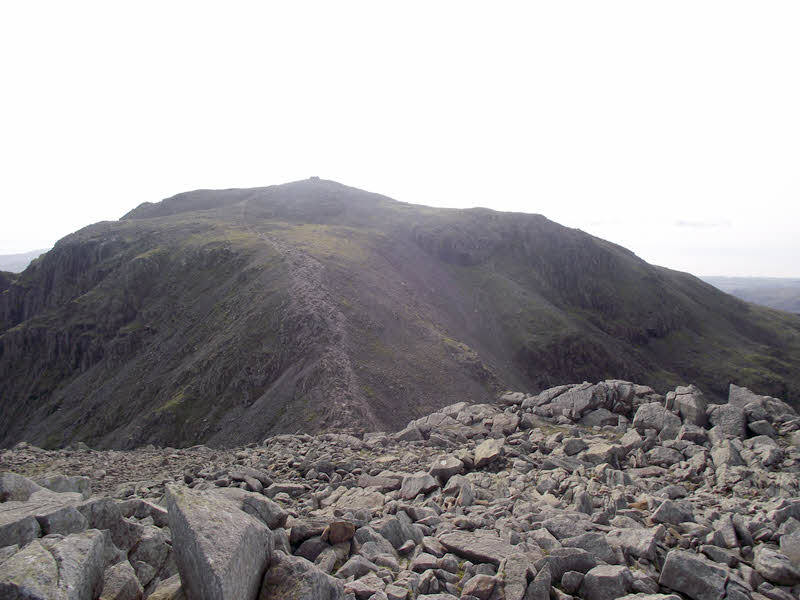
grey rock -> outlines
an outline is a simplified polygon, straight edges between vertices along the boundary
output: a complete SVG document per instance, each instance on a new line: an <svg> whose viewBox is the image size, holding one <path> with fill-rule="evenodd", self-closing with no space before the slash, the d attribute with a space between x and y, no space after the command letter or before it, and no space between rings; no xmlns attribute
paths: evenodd
<svg viewBox="0 0 800 600"><path fill-rule="evenodd" d="M265 570L270 561L274 542L270 530L260 521L238 509L235 504L216 495L193 492L178 486L167 486L167 504L176 562L187 595L195 600L251 599L256 597Z"/></svg>
<svg viewBox="0 0 800 600"><path fill-rule="evenodd" d="M598 442L590 445L588 449L583 452L580 456L581 460L594 465L598 465L604 463L608 463L612 465L617 465L619 458L625 454L624 448L620 445L603 442Z"/></svg>
<svg viewBox="0 0 800 600"><path fill-rule="evenodd" d="M599 408L585 413L579 422L583 425L589 427L600 426L616 426L619 421L619 415L612 412L605 408Z"/></svg>
<svg viewBox="0 0 800 600"><path fill-rule="evenodd" d="M379 568L376 564L362 556L358 555L354 555L348 559L336 573L336 577L344 579L351 577L357 578L379 570Z"/></svg>
<svg viewBox="0 0 800 600"><path fill-rule="evenodd" d="M744 439L746 432L746 426L747 420L743 408L729 404L723 405L713 405L709 406L709 419L712 425L719 428L721 433L726 437L740 439Z"/></svg>
<svg viewBox="0 0 800 600"><path fill-rule="evenodd" d="M700 427L704 427L707 423L707 418L706 411L708 404L701 391L693 385L686 387L680 387L676 389L676 396L674 402L674 407L679 413L684 423Z"/></svg>
<svg viewBox="0 0 800 600"><path fill-rule="evenodd" d="M542 526L546 529L556 538L560 541L566 538L574 538L583 534L585 530L580 521L566 517L553 517L543 521Z"/></svg>
<svg viewBox="0 0 800 600"><path fill-rule="evenodd" d="M135 547L129 552L128 557L131 563L134 564L139 561L149 564L157 572L163 567L166 562L171 550L171 546L165 533L162 529L154 526L145 526L143 531ZM150 581L142 581L144 586Z"/></svg>
<svg viewBox="0 0 800 600"><path fill-rule="evenodd" d="M694 522L694 515L690 505L686 502L676 502L668 499L663 501L653 514L651 519L656 523L666 523L676 525L686 522Z"/></svg>
<svg viewBox="0 0 800 600"><path fill-rule="evenodd" d="M444 484L453 476L462 473L464 469L464 463L455 456L447 455L438 457L432 464L429 470L430 474Z"/></svg>
<svg viewBox="0 0 800 600"><path fill-rule="evenodd" d="M532 565L529 557L524 554L513 554L506 559L505 566L503 570L505 578L504 592L505 596L505 600L523 600L528 586L528 579L532 572Z"/></svg>
<svg viewBox="0 0 800 600"><path fill-rule="evenodd" d="M345 600L344 586L341 581L324 573L312 563L300 557L289 556L276 551L273 563L265 574L258 600Z"/></svg>
<svg viewBox="0 0 800 600"><path fill-rule="evenodd" d="M353 594L357 600L368 600L376 595L380 598L385 586L384 581L373 574L369 574L352 582L345 583L344 589L346 594Z"/></svg>
<svg viewBox="0 0 800 600"><path fill-rule="evenodd" d="M626 566L599 565L586 572L581 587L581 597L587 600L613 600L630 592L633 582L633 575Z"/></svg>
<svg viewBox="0 0 800 600"><path fill-rule="evenodd" d="M474 465L476 469L487 465L499 459L503 454L504 438L500 438L498 439L488 439L482 442L475 450L475 454Z"/></svg>
<svg viewBox="0 0 800 600"><path fill-rule="evenodd" d="M0 597L12 600L48 600L56 598L59 572L55 558L38 540L34 540L25 547L3 562L0 571Z"/></svg>
<svg viewBox="0 0 800 600"><path fill-rule="evenodd" d="M410 541L416 544L421 543L423 536L421 532L413 523L406 513L399 511L396 516L385 517L374 525L377 532L392 544L395 549L399 549Z"/></svg>
<svg viewBox="0 0 800 600"><path fill-rule="evenodd" d="M742 466L745 464L740 454L730 441L726 440L720 445L714 447L711 452L711 456L715 466L717 469L724 467Z"/></svg>
<svg viewBox="0 0 800 600"><path fill-rule="evenodd" d="M559 581L565 572L572 571L586 573L597 565L597 559L589 553L584 550L577 548L562 548L553 549L548 556L546 556L535 563L536 571L546 568L550 571L553 581Z"/></svg>
<svg viewBox="0 0 800 600"><path fill-rule="evenodd" d="M380 492L384 493L400 489L402 478L398 477L397 478L391 477L372 476L365 474L363 474L359 477L357 485L363 488L372 487L377 488Z"/></svg>
<svg viewBox="0 0 800 600"><path fill-rule="evenodd" d="M419 472L412 475L407 476L403 478L400 490L400 497L404 499L410 500L414 498L419 494L426 494L439 487L438 482L429 473Z"/></svg>
<svg viewBox="0 0 800 600"><path fill-rule="evenodd" d="M462 596L472 596L481 600L488 600L495 588L497 582L495 578L489 575L483 574L477 574L468 580L463 586Z"/></svg>
<svg viewBox="0 0 800 600"><path fill-rule="evenodd" d="M143 596L144 591L131 564L126 560L110 567L105 571L104 576L103 590L99 600L140 600Z"/></svg>
<svg viewBox="0 0 800 600"><path fill-rule="evenodd" d="M526 398L521 405L523 409L534 408L551 402L556 398L567 391L578 386L570 384L553 387L546 390L535 396ZM586 387L590 387L590 384L582 384Z"/></svg>
<svg viewBox="0 0 800 600"><path fill-rule="evenodd" d="M552 583L552 575L549 566L545 565L544 567L539 569L533 581L529 583L524 600L550 600L550 594Z"/></svg>
<svg viewBox="0 0 800 600"><path fill-rule="evenodd" d="M776 438L778 434L772 425L766 420L760 420L748 423L748 428L753 434L758 435L763 435L767 436L771 438Z"/></svg>
<svg viewBox="0 0 800 600"><path fill-rule="evenodd" d="M550 404L553 416L562 415L573 421L579 420L584 414L592 410L603 407L607 400L608 385L601 383L594 385L584 383L584 384L574 387L557 396Z"/></svg>
<svg viewBox="0 0 800 600"><path fill-rule="evenodd" d="M288 518L288 512L277 503L261 494L244 490L239 488L228 487L214 490L213 492L236 502L240 509L261 521L271 529L284 527Z"/></svg>
<svg viewBox="0 0 800 600"><path fill-rule="evenodd" d="M757 572L770 582L777 585L792 586L800 583L800 570L792 563L788 557L765 545L760 545L755 548L755 557L753 565Z"/></svg>
<svg viewBox="0 0 800 600"><path fill-rule="evenodd" d="M657 594L639 593L634 594L628 594L621 597L617 600L681 600L680 596L673 594Z"/></svg>
<svg viewBox="0 0 800 600"><path fill-rule="evenodd" d="M72 533L78 533L88 528L88 520L73 506L65 506L50 512L35 516L42 530L42 535L56 534L68 535Z"/></svg>
<svg viewBox="0 0 800 600"><path fill-rule="evenodd" d="M800 565L800 529L790 534L785 534L780 537L780 550L790 561L796 565Z"/></svg>
<svg viewBox="0 0 800 600"><path fill-rule="evenodd" d="M49 474L35 480L37 484L52 491L59 493L71 492L80 494L84 500L88 499L91 495L91 481L88 477L82 476L66 476L62 474Z"/></svg>
<svg viewBox="0 0 800 600"><path fill-rule="evenodd" d="M54 535L34 541L3 564L3 573L9 568L9 563L18 559L25 559L42 561L34 567L36 575L32 579L39 581L44 572L48 578L52 572L51 560L55 563L57 576L44 598L62 598L66 600L92 600L98 597L102 591L105 562L104 557L104 536L99 530L88 530L83 532L66 536ZM46 560L41 553L41 549L50 555ZM28 555L27 550L34 546L33 555ZM4 585L0 582L0 593ZM11 594L2 597L15 597Z"/></svg>
<svg viewBox="0 0 800 600"><path fill-rule="evenodd" d="M409 426L404 429L396 433L391 436L394 440L399 441L421 441L425 439L421 431L415 426Z"/></svg>
<svg viewBox="0 0 800 600"><path fill-rule="evenodd" d="M568 456L572 456L586 449L588 445L585 441L580 438L567 438L562 441L562 446L564 453Z"/></svg>
<svg viewBox="0 0 800 600"><path fill-rule="evenodd" d="M584 578L585 574L575 571L568 571L561 577L561 586L564 591L569 594L574 595L580 588Z"/></svg>
<svg viewBox="0 0 800 600"><path fill-rule="evenodd" d="M0 503L4 503L10 501L16 501L23 502L29 500L32 494L43 489L43 488L32 481L20 475L9 472L0 473Z"/></svg>
<svg viewBox="0 0 800 600"><path fill-rule="evenodd" d="M150 596L148 596L148 600L186 600L186 597L183 591L179 575L174 575L158 583L154 588Z"/></svg>
<svg viewBox="0 0 800 600"><path fill-rule="evenodd" d="M616 554L607 541L605 536L600 533L586 533L578 536L560 540L563 547L569 547L580 548L588 552L600 560L610 564L616 562Z"/></svg>
<svg viewBox="0 0 800 600"><path fill-rule="evenodd" d="M510 435L516 431L519 425L519 416L514 413L502 413L495 416L493 420L492 432L501 434L505 436Z"/></svg>
<svg viewBox="0 0 800 600"><path fill-rule="evenodd" d="M499 565L502 560L515 553L515 548L507 542L487 532L483 533L477 531L473 533L458 531L443 534L439 539L442 545L449 551L461 557L477 562Z"/></svg>
<svg viewBox="0 0 800 600"><path fill-rule="evenodd" d="M23 546L41 535L41 528L35 514L31 514L30 507L25 506L23 502L12 501L0 504L0 547L15 545Z"/></svg>
<svg viewBox="0 0 800 600"><path fill-rule="evenodd" d="M649 529L639 528L627 528L613 529L606 534L606 539L611 546L620 548L625 555L649 560L653 560L656 556L657 544L663 536L663 527L658 527Z"/></svg>
<svg viewBox="0 0 800 600"><path fill-rule="evenodd" d="M683 456L676 450L658 445L646 453L648 464L667 468L683 460Z"/></svg>
<svg viewBox="0 0 800 600"><path fill-rule="evenodd" d="M648 429L652 429L659 433L665 430L670 434L666 439L674 439L677 435L681 426L681 419L671 412L662 404L656 402L641 405L634 416L632 423L633 427L641 433Z"/></svg>
<svg viewBox="0 0 800 600"><path fill-rule="evenodd" d="M726 586L729 576L729 569L696 554L680 550L672 550L668 554L659 579L660 585L684 594L695 600L720 600L726 596Z"/></svg>

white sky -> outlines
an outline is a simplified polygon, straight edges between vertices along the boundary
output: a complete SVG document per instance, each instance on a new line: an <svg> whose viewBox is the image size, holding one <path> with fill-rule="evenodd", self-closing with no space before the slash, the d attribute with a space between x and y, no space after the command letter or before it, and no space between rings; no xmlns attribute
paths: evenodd
<svg viewBox="0 0 800 600"><path fill-rule="evenodd" d="M0 254L38 249L91 222L117 218L143 201L156 201L189 189L262 186L318 175L409 202L456 207L480 206L536 213L627 246L649 262L701 274L800 277L800 2L675 1L433 2L80 2L66 2L2 2L0 14Z"/></svg>

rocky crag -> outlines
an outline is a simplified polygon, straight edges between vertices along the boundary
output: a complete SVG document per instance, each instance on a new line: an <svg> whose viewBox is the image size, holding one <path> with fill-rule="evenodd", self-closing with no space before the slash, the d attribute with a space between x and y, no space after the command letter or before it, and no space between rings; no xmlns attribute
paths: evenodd
<svg viewBox="0 0 800 600"><path fill-rule="evenodd" d="M0 448L25 441L50 450L81 441L95 448L131 449L142 446L241 446L278 433L391 430L456 401L491 402L503 388L536 392L565 381L623 378L664 390L690 380L719 402L732 382L800 407L800 316L744 303L687 274L648 264L624 248L534 214L504 213L483 209L455 210L412 205L329 181L309 180L264 188L191 192L138 207L119 220L93 224L64 238L20 274L0 272Z"/></svg>
<svg viewBox="0 0 800 600"><path fill-rule="evenodd" d="M94 451L82 446L51 452L22 443L0 455L0 545L0 597L6 599L205 600L337 599L362 600L554 600L797 599L800 588L800 415L785 403L732 385L727 404L711 404L695 386L681 387L663 397L648 387L617 380L555 387L535 396L506 392L496 404L455 404L412 422L399 432L366 434L280 435L238 449L216 450L205 447Z"/></svg>

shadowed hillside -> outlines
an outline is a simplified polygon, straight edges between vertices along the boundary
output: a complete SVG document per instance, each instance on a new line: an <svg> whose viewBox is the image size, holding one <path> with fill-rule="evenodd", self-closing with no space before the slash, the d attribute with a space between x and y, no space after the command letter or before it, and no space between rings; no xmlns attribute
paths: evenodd
<svg viewBox="0 0 800 600"><path fill-rule="evenodd" d="M626 378L664 389L692 380L709 394L724 395L730 381L796 403L800 397L800 317L745 304L690 275L649 265L624 248L552 222L539 215L431 208L406 204L327 181L315 179L267 188L184 193L156 204L144 203L118 221L97 223L64 238L23 273L0 276L0 439L5 446L23 440L54 447L80 439L98 447L130 447L145 443L180 446L201 443L232 445L257 440L269 433L344 428L394 428L437 407L467 399L477 403L507 388L535 391L566 381Z"/></svg>

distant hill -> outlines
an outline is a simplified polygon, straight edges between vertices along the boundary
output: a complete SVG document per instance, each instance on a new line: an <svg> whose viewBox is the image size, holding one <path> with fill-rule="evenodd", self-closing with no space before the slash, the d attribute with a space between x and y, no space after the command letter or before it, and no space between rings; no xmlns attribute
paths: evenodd
<svg viewBox="0 0 800 600"><path fill-rule="evenodd" d="M19 273L25 270L31 262L33 260L48 251L47 249L41 249L28 252L16 254L0 255L0 271Z"/></svg>
<svg viewBox="0 0 800 600"><path fill-rule="evenodd" d="M233 445L256 441L271 433L339 429L394 429L432 410L459 401L492 401L503 388L534 392L564 382L618 378L644 383L662 391L693 381L710 395L725 399L730 382L798 404L800 397L800 317L745 303L688 274L650 265L620 246L533 214L433 208L408 204L329 181L315 179L264 188L187 192L157 203L144 203L118 221L96 223L64 238L23 273L0 280L0 444L8 446L22 440L52 447L80 440L96 447L126 448L148 443L175 446L198 444Z"/></svg>
<svg viewBox="0 0 800 600"><path fill-rule="evenodd" d="M756 303L776 309L800 314L800 278L772 278L704 276L703 280L730 294L746 301Z"/></svg>

